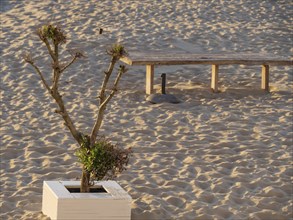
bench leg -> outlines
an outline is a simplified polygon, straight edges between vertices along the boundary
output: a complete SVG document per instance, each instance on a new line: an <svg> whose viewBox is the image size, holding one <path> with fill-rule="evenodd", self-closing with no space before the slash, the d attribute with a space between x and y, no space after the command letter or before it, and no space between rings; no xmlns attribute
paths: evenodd
<svg viewBox="0 0 293 220"><path fill-rule="evenodd" d="M153 93L153 89L154 77L154 65L146 65L146 94L149 95Z"/></svg>
<svg viewBox="0 0 293 220"><path fill-rule="evenodd" d="M262 77L261 88L264 90L269 92L269 65L262 65Z"/></svg>
<svg viewBox="0 0 293 220"><path fill-rule="evenodd" d="M213 92L218 92L218 75L219 65L212 65L212 69L211 84L211 88Z"/></svg>

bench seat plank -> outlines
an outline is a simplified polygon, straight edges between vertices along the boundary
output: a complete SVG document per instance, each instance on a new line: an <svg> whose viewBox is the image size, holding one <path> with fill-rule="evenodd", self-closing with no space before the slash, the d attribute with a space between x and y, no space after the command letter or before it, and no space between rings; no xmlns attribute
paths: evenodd
<svg viewBox="0 0 293 220"><path fill-rule="evenodd" d="M120 59L129 65L172 65L203 64L207 64L214 65L212 64L223 65L235 64L252 65L292 65L292 61L291 59L278 56L272 56L264 54L244 53L222 54L194 54L178 52L163 53L157 52L132 52L127 56Z"/></svg>

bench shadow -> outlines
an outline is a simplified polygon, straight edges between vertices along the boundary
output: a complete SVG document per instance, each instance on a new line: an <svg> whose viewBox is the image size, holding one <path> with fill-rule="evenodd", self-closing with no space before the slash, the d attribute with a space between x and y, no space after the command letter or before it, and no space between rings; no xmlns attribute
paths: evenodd
<svg viewBox="0 0 293 220"><path fill-rule="evenodd" d="M258 87L242 87L238 88L228 87L230 88L225 87L221 87L219 88L219 92L215 93L214 93L210 87L206 86L197 86L199 87L194 87L189 89L185 88L184 89L180 88L169 88L168 87L167 92L176 96L179 98L183 99L191 97L194 98L199 98L214 99L218 97L221 98L227 97L228 98L243 98L251 96L258 97L266 96L270 96L272 93L265 91ZM280 91L277 92L280 93ZM284 93L286 92L281 92Z"/></svg>

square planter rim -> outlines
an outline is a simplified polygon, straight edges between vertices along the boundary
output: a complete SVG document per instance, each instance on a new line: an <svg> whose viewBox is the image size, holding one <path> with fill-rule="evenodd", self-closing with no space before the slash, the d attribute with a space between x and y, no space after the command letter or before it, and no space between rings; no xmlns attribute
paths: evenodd
<svg viewBox="0 0 293 220"><path fill-rule="evenodd" d="M76 186L80 187L80 181L61 181L58 180L54 181L43 181L43 184L48 186L50 187L48 187L56 199L89 199L95 199L99 198L108 199L130 200L132 199L130 195L115 181L95 181L94 187L95 186L101 186L108 192L106 193L71 193L65 188L68 187Z"/></svg>

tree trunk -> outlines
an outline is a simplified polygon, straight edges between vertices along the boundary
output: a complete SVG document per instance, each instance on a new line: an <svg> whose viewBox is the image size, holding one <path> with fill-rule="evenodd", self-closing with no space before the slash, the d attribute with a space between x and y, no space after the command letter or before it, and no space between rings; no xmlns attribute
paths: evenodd
<svg viewBox="0 0 293 220"><path fill-rule="evenodd" d="M90 173L88 171L87 172L83 166L82 172L81 183L81 187L80 191L83 193L84 192L90 192Z"/></svg>

